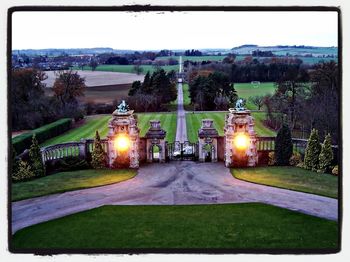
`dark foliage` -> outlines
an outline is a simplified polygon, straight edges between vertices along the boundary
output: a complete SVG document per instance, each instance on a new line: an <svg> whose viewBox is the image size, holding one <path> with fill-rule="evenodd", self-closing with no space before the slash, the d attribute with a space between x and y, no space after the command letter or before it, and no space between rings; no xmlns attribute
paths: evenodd
<svg viewBox="0 0 350 262"><path fill-rule="evenodd" d="M291 133L289 128L285 123L279 130L276 137L275 142L275 154L276 164L279 165L289 165L289 159L291 158L293 151L293 146L291 137Z"/></svg>

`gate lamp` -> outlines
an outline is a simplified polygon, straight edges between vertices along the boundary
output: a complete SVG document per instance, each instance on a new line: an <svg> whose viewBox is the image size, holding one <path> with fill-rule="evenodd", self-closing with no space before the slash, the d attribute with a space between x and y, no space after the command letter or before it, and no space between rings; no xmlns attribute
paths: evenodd
<svg viewBox="0 0 350 262"><path fill-rule="evenodd" d="M130 146L130 141L129 137L123 134L117 136L114 142L114 147L119 151L126 151Z"/></svg>
<svg viewBox="0 0 350 262"><path fill-rule="evenodd" d="M248 148L250 141L250 137L244 133L239 133L234 139L234 146L239 150L244 150Z"/></svg>

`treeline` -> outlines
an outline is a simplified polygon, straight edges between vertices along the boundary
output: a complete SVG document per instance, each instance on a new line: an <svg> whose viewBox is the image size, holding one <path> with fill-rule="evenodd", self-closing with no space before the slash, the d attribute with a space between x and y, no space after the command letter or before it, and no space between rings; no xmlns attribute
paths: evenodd
<svg viewBox="0 0 350 262"><path fill-rule="evenodd" d="M185 56L201 56L203 55L201 51L192 49L193 50L186 50L184 53Z"/></svg>
<svg viewBox="0 0 350 262"><path fill-rule="evenodd" d="M191 102L195 109L203 111L204 110L226 110L234 104L237 99L237 95L233 85L226 74L216 71L208 74L201 72L203 73L192 77L192 81L189 82L189 90Z"/></svg>
<svg viewBox="0 0 350 262"><path fill-rule="evenodd" d="M85 88L85 79L81 78L76 72L68 71L62 71L58 73L52 89L54 96L49 96L45 94L46 85L41 82L48 77L42 71L35 69L16 69L11 72L11 81L10 90L11 94L10 101L11 105L10 110L13 130L33 129L61 118L68 117L77 120L83 118L84 114L84 110L78 102L77 97L82 96Z"/></svg>
<svg viewBox="0 0 350 262"><path fill-rule="evenodd" d="M334 144L339 142L339 116L340 110L339 99L340 91L338 73L338 64L333 61L330 62L317 64L313 69L307 71L300 66L290 67L281 78L277 82L277 89L273 95L264 97L264 104L267 110L268 119L267 124L275 128L285 121L288 123L292 130L305 130L309 131L314 128L318 130L322 140L326 134L330 132ZM275 113L280 111L280 115Z"/></svg>
<svg viewBox="0 0 350 262"><path fill-rule="evenodd" d="M145 76L143 82L139 81L133 82L132 86L129 92L127 101L130 107L139 112L160 111L166 110L166 105L172 101L176 100L177 96L176 81L176 75L174 71L171 71L167 73L162 69L158 69L158 70L152 73L152 75L148 72Z"/></svg>
<svg viewBox="0 0 350 262"><path fill-rule="evenodd" d="M301 60L297 59L291 60L287 63L282 60L274 60L275 62L266 63L262 63L255 59L246 59L246 61L241 61L235 62L235 57L233 56L227 59L225 57L225 62L197 63L188 63L184 65L186 65L187 79L195 71L202 71L200 70L213 71L211 72L217 71L225 73L229 78L232 83L244 83L253 81L268 82L276 82L284 76L289 69L296 67L300 67L306 70L312 69L312 67L308 65L303 65Z"/></svg>

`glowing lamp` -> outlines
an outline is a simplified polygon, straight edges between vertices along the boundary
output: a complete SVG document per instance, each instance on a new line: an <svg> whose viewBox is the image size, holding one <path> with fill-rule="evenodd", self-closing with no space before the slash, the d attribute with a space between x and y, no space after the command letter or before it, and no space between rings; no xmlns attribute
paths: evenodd
<svg viewBox="0 0 350 262"><path fill-rule="evenodd" d="M234 143L235 147L239 150L243 150L248 148L250 140L249 136L245 134L241 133L243 134L238 134L234 139Z"/></svg>
<svg viewBox="0 0 350 262"><path fill-rule="evenodd" d="M114 143L115 148L119 151L124 151L128 149L130 145L130 139L125 135L118 135L115 140Z"/></svg>

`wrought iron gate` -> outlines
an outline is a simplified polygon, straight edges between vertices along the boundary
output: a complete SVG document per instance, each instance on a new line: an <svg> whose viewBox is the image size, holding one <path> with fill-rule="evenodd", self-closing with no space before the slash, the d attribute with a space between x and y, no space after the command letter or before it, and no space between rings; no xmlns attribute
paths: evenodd
<svg viewBox="0 0 350 262"><path fill-rule="evenodd" d="M167 146L167 152L166 156L168 161L176 160L181 161L187 161L185 160L192 161L197 161L198 159L198 144L196 143L192 143L188 141L183 142L185 143L181 143L178 141L173 142L175 143L168 143Z"/></svg>

